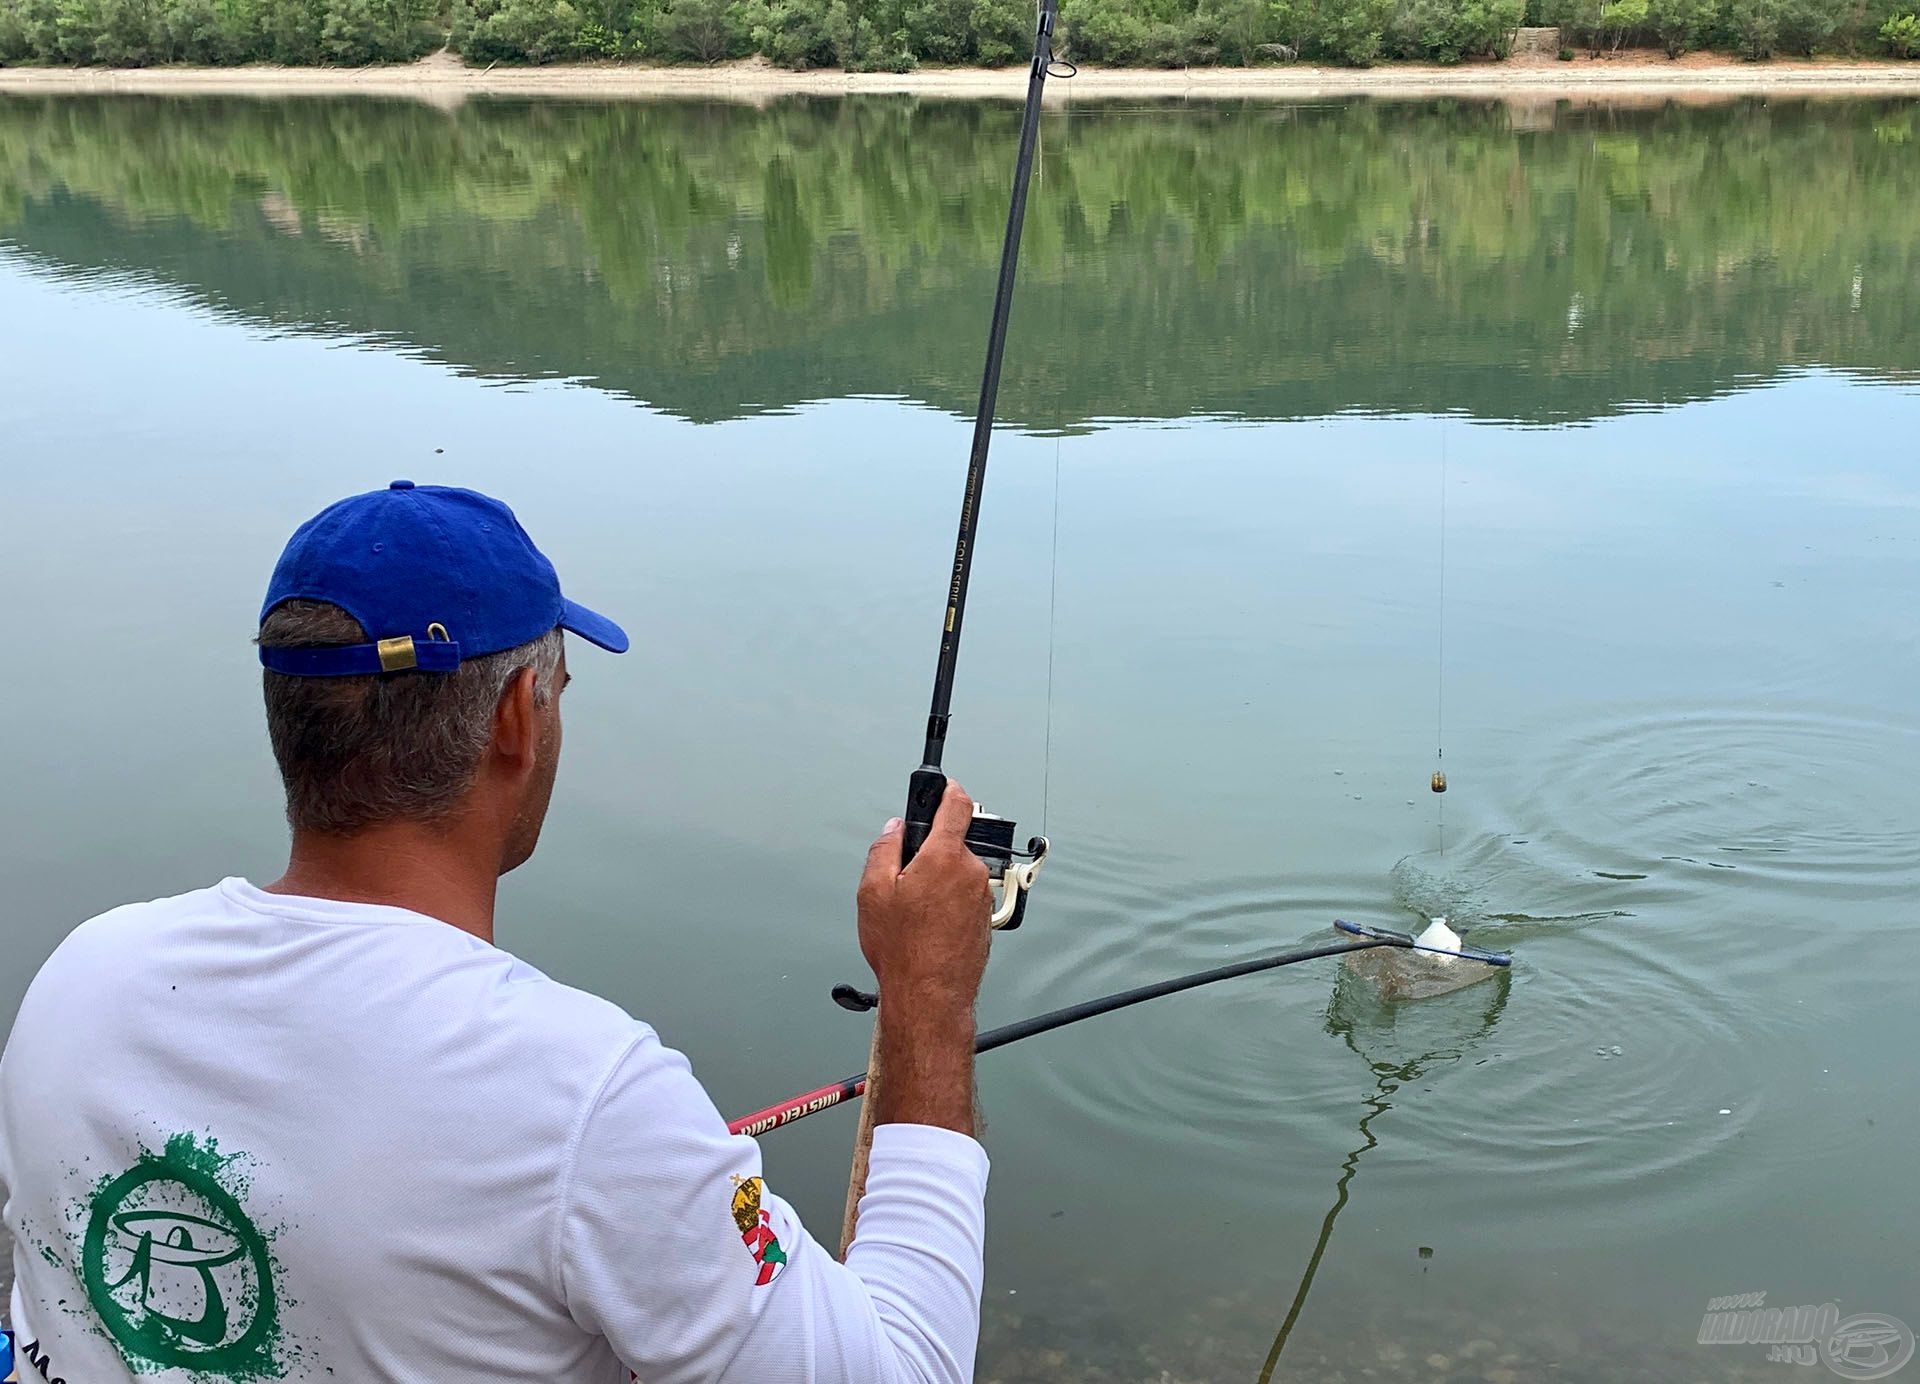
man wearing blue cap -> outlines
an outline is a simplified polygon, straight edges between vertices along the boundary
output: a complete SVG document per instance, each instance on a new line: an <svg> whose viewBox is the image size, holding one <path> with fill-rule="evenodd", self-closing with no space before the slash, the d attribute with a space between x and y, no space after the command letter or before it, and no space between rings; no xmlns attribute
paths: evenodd
<svg viewBox="0 0 1920 1384"><path fill-rule="evenodd" d="M629 641L615 623L573 602L507 507L475 492L402 482L334 505L298 529L273 572L258 634L270 738L285 786L293 849L285 875L261 887L243 880L110 912L78 927L35 978L0 1064L0 1181L17 1277L8 1317L26 1363L47 1380L225 1381L705 1380L958 1381L971 1377L981 1292L985 1154L972 1137L972 1008L988 946L987 874L963 843L972 804L951 789L929 842L903 872L897 821L873 845L858 897L861 944L890 1002L879 1011L887 1082L855 1244L840 1265L765 1186L756 1143L730 1134L683 1058L615 1006L550 980L493 945L496 880L533 852L555 780L566 630L617 654Z"/></svg>

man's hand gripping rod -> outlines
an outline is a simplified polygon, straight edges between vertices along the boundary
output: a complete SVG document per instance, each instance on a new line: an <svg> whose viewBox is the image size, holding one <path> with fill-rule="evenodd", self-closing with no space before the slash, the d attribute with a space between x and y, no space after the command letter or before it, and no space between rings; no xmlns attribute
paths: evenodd
<svg viewBox="0 0 1920 1384"><path fill-rule="evenodd" d="M959 646L1009 317L1045 80L1053 66L1052 40L1059 0L1041 0L1010 203L959 526L922 761L911 775L902 842L902 867L911 862L927 838L948 784L942 765ZM1039 835L1031 839L1023 863L1015 864L1013 821L977 811L966 837L969 847L987 863L997 891L992 925L1004 929L1016 928L1023 919L1027 893L1049 847ZM865 1181L877 1103L874 1094L881 1080L879 1030L876 1024L843 1224L842 1256L852 1242Z"/></svg>

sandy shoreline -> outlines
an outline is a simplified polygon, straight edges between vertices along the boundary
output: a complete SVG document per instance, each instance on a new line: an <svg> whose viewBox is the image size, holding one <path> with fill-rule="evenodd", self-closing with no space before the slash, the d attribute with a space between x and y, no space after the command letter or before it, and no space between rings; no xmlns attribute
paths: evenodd
<svg viewBox="0 0 1920 1384"><path fill-rule="evenodd" d="M475 69L443 53L410 65L353 69L271 67L138 69L0 68L0 93L402 96L450 105L472 96L513 95L650 99L723 99L759 103L789 95L904 94L941 97L1016 98L1024 92L1026 69L926 69L906 74L784 71L756 59L707 67L599 64ZM1876 94L1920 95L1920 62L1794 61L1748 64L1700 53L1672 63L1659 54L1631 53L1611 60L1490 62L1449 67L1397 65L1361 70L1305 66L1168 70L1083 68L1075 80L1050 84L1051 101L1138 97L1208 98L1457 95L1537 101L1702 100L1754 94L1850 96Z"/></svg>

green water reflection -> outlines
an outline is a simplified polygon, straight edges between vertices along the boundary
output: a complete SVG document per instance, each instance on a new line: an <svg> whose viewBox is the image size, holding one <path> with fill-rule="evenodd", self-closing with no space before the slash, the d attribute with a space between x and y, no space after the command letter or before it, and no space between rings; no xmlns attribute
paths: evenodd
<svg viewBox="0 0 1920 1384"><path fill-rule="evenodd" d="M1702 108L1560 109L1460 103L1070 107L1049 116L1002 408L1006 418L1047 430L1113 417L1310 417L1350 411L1446 411L1544 424L1717 395L1817 363L1889 380L1920 373L1920 113L1911 102L1789 103L1752 100ZM877 99L748 105L470 103L450 112L402 102L0 98L0 236L69 270L147 269L213 303L284 325L373 334L488 376L581 378L701 421L849 394L899 395L963 413L972 403L1016 111L1006 105Z"/></svg>

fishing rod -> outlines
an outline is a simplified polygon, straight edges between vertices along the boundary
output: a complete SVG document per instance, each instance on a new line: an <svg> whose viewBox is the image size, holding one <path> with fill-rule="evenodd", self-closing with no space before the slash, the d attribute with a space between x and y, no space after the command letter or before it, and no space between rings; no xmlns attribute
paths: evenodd
<svg viewBox="0 0 1920 1384"><path fill-rule="evenodd" d="M979 398L976 412L952 570L945 601L939 653L920 765L910 775L901 852L902 868L910 864L929 835L948 783L943 763L961 637L1029 187L1036 149L1045 80L1056 67L1051 44L1060 0L1039 0L1033 51ZM1023 920L1027 895L1049 847L1044 836L1032 836L1024 853L1014 851L1015 822L977 809L965 838L970 849L986 862L996 897L990 920L995 928L1015 929ZM842 1227L842 1254L851 1246L866 1177L877 1102L863 1103ZM866 1080L877 1086L881 1079L879 1029L876 1023ZM1059 76L1073 76L1072 64L1060 63Z"/></svg>
<svg viewBox="0 0 1920 1384"><path fill-rule="evenodd" d="M1032 168L1036 150L1045 80L1056 66L1051 47L1059 0L1041 0L1010 200L952 566L943 615L940 644L921 761L910 777L902 844L902 865L910 862L928 837L947 785L943 760L980 512ZM968 834L968 843L992 865L1011 851L1014 823L982 812ZM1005 887L1015 910L1002 926L1017 927L1030 874L1021 888ZM1029 857L1045 857L1045 838L1033 837L1028 846ZM1063 63L1059 75L1072 76L1073 68Z"/></svg>
<svg viewBox="0 0 1920 1384"><path fill-rule="evenodd" d="M1325 942L1220 966L1082 1002L990 1030L975 1037L975 1054L983 1054L1000 1047L1164 996L1307 961L1381 947L1434 952L1450 956L1454 953L1420 945L1411 934L1396 929L1343 923L1337 924L1354 939ZM864 1095L869 1073L862 1072L729 1122L730 1133L756 1136ZM835 990L835 999L850 1008L871 1008L875 997L842 985ZM1502 966L1511 964L1509 955L1463 948L1464 959Z"/></svg>

